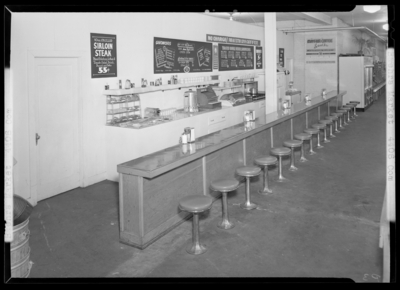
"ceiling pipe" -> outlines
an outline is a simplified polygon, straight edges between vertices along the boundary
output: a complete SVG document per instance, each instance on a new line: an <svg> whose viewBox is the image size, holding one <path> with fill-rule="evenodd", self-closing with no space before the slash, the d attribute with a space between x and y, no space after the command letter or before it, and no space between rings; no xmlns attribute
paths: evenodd
<svg viewBox="0 0 400 290"><path fill-rule="evenodd" d="M291 33L306 32L310 32L329 31L348 30L365 30L371 34L375 37L379 38L381 41L385 42L387 41L374 32L366 27L329 27L327 28L318 28L298 29L287 29L285 28L277 29L285 33Z"/></svg>

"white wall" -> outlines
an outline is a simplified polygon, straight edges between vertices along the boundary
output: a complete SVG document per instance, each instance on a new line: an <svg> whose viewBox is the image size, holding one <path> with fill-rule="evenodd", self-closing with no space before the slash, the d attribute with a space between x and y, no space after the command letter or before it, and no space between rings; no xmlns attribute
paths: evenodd
<svg viewBox="0 0 400 290"><path fill-rule="evenodd" d="M286 58L294 58L294 35L293 33L289 33L285 34L285 33L279 30L277 30L276 37L276 45L277 53L279 53L279 48L284 48L285 67L288 69L288 67L286 63ZM294 21L277 21L276 25L277 29L282 28L293 27L294 25ZM278 58L277 61L278 63ZM289 72L292 73L294 72Z"/></svg>
<svg viewBox="0 0 400 290"><path fill-rule="evenodd" d="M82 65L90 66L90 33L117 34L117 55L118 77L94 79L88 74L83 76L81 90L85 92L83 103L84 136L83 145L85 186L101 180L105 174L105 113L106 109L105 98L102 94L104 86L107 82L114 89L118 80L129 79L138 86L142 77L150 81L162 76L164 84L170 78L170 74L153 74L153 37L163 37L206 42L206 34L211 34L254 39L259 39L264 48L264 28L216 18L195 13L14 13L12 18L11 33L11 66L12 88L14 104L14 157L18 160L18 164L15 168L15 182L16 192L25 198L30 199L29 155L29 141L33 141L34 136L29 136L28 86L27 80L28 62L28 50L54 50L82 51L88 62ZM142 107L169 107L178 106L182 99L183 91L171 91L141 95ZM213 71L221 75L222 80L230 79L235 76L251 72L261 72L265 70L247 70L243 71L223 72ZM211 73L193 74L189 77L209 75ZM267 44L275 45L273 40Z"/></svg>

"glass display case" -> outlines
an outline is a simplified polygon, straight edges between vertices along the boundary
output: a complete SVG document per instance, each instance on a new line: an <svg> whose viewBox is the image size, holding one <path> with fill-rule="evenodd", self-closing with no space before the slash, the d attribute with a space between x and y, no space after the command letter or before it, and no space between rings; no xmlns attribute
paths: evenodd
<svg viewBox="0 0 400 290"><path fill-rule="evenodd" d="M106 95L106 125L118 125L125 122L136 120L141 118L140 97L136 94L128 94L124 95Z"/></svg>

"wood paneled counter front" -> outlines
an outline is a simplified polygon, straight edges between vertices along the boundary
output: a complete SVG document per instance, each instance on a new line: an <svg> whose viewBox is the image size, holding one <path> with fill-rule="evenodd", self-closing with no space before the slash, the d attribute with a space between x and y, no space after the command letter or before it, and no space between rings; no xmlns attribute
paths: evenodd
<svg viewBox="0 0 400 290"><path fill-rule="evenodd" d="M310 104L300 103L296 104L286 111L281 110L267 115L258 116L255 122L243 123L197 138L195 143L170 147L165 149L118 165L117 170L119 174L119 202L120 242L143 249L191 216L189 213L179 211L178 206L179 199L186 195L197 194L210 195L209 185L212 181L223 178L235 178L235 169L240 166L247 165L253 165L253 160L262 155L268 155L272 147L282 146L283 141L291 139L293 135L299 133L326 116L335 111L346 91L333 91L328 93L325 99L318 97L312 99ZM216 199L220 196L213 191L212 197Z"/></svg>

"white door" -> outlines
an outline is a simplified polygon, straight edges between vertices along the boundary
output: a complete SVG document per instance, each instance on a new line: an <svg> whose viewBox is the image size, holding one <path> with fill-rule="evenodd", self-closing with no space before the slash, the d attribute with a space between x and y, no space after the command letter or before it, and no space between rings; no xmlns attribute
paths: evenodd
<svg viewBox="0 0 400 290"><path fill-rule="evenodd" d="M79 109L79 87L78 83L79 77L79 73L78 58L50 57L37 57L34 59L33 80L34 90L33 94L35 115L34 128L36 132L35 140L31 140L34 147L36 172L34 184L36 183L37 201L50 197L80 186L80 170Z"/></svg>

